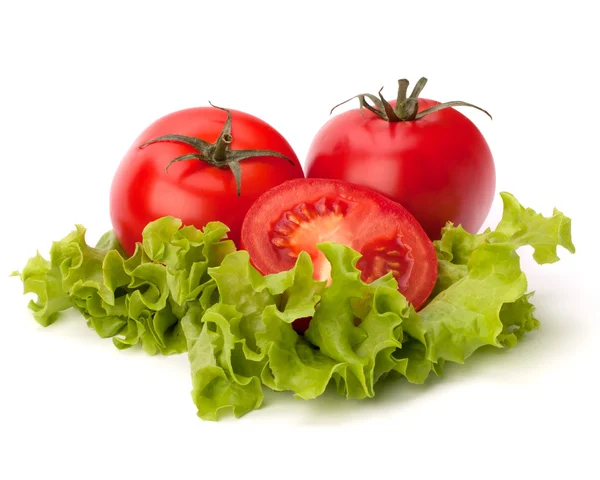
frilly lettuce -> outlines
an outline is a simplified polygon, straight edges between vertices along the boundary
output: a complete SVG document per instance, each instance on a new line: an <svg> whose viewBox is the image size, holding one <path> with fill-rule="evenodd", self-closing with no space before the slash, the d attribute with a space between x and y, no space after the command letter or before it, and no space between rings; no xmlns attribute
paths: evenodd
<svg viewBox="0 0 600 480"><path fill-rule="evenodd" d="M237 251L226 237L227 228L219 223L210 223L201 231L191 227L182 227L180 221L168 216L148 225L134 255L127 259L111 231L92 248L85 243L85 229L79 225L74 232L52 246L49 262L38 255L31 259L20 274L25 291L38 295L29 305L37 321L46 327L58 319L61 311L73 306L81 311L88 323L101 337L111 337L119 349L139 344L149 353L188 353L192 377L192 398L202 419L215 420L228 410L238 417L261 406L264 386L277 391L291 391L300 399L318 398L332 382L343 397L360 399L374 396L376 382L391 374L403 376L411 383L423 383L431 372L440 375L445 362L461 363L481 346L512 347L528 332L539 326L516 249L525 245L533 246L533 257L539 264L556 262L558 245L573 253L570 219L557 210L547 218L521 206L513 196L503 192L504 214L496 229L477 234L468 233L460 226L446 225L441 239L435 242L440 275L427 305L416 313L399 291L391 273L369 284L362 281L356 264L361 255L346 246L328 242L318 246L331 264L332 279L329 285L314 280L311 258L302 251L293 269L264 277L255 270L246 251ZM298 335L291 325L296 319L313 317L305 335Z"/></svg>
<svg viewBox="0 0 600 480"><path fill-rule="evenodd" d="M148 225L143 232L143 241L137 245L134 255L128 259L111 231L102 236L95 247L87 245L85 238L86 229L80 225L71 233L61 240L52 244L49 262L39 254L29 260L22 272L14 272L22 279L25 293L35 293L37 301L31 300L29 306L36 320L45 327L57 321L61 312L71 307L77 308L87 320L89 326L102 337L112 337L116 348L128 348L139 343L146 352L167 354L184 352L188 349L180 322L189 307L188 302L195 299L214 282L208 274L208 268L219 264L226 255L235 250L233 243L222 239L228 230L221 223L209 223L202 232L192 227L181 227L181 221L171 217L165 217Z"/></svg>

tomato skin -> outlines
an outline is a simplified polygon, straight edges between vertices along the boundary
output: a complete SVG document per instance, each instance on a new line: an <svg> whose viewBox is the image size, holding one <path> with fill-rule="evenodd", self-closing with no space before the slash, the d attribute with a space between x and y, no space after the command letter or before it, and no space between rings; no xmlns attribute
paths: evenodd
<svg viewBox="0 0 600 480"><path fill-rule="evenodd" d="M156 143L140 149L140 145L159 136L177 134L200 138L211 143L216 142L228 116L225 111L211 107L197 107L174 112L161 118L149 126L134 142L119 165L112 183L110 197L110 210L113 228L125 251L131 255L135 249L135 242L142 241L142 231L148 223L164 216L170 215L181 219L184 224L201 228L210 221L221 221L231 229L229 236L238 245L243 218L254 201L265 191L287 180L304 177L302 168L291 146L275 129L257 117L240 111L232 110L231 150L248 149L272 150L287 156L295 165L290 164L283 159L274 157L258 157L246 159L240 162L242 175L241 196L237 196L235 178L228 168L220 169L197 159L173 163L166 172L169 161L184 154L195 153L193 148L185 144L169 142Z"/></svg>
<svg viewBox="0 0 600 480"><path fill-rule="evenodd" d="M391 270L399 283L399 289L417 310L425 303L436 283L438 264L434 246L418 222L404 207L371 189L355 185L344 181L306 178L286 182L268 191L260 197L249 210L242 227L242 248L246 249L255 268L263 274L275 273L292 268L300 251L305 251L310 254L315 268L314 275L318 280L327 280L329 275L328 263L317 249L316 244L326 241L332 241L349 246L364 255L357 264L363 280L370 282ZM305 319L301 324L303 329L308 324ZM385 267L379 267L383 262L378 260L385 260ZM392 265L397 266L399 270L393 271ZM407 255L400 250L409 251Z"/></svg>
<svg viewBox="0 0 600 480"><path fill-rule="evenodd" d="M477 232L485 220L493 202L496 178L493 158L488 145L480 131L468 118L453 108L446 108L425 116L419 120L402 122L388 122L365 110L363 116L358 108L339 114L327 122L316 135L309 150L305 167L308 177L339 179L371 188L406 207L421 224L432 240L440 238L442 228L448 220L472 232ZM440 102L419 98L419 112Z"/></svg>

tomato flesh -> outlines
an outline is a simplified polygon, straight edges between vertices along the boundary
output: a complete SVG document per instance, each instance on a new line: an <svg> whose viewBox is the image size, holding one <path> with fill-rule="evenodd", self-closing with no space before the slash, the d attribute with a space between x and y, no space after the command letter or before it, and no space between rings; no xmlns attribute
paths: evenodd
<svg viewBox="0 0 600 480"><path fill-rule="evenodd" d="M435 284L437 276L437 260L434 247L424 230L410 213L400 205L369 189L341 181L318 179L299 179L285 182L262 195L250 209L243 223L241 241L242 247L248 251L253 265L264 275L292 268L300 252L305 250L313 260L315 278L319 280L330 280L330 264L316 246L323 242L334 242L346 245L361 253L362 257L357 264L363 281L370 282L391 271L398 282L399 289L417 310L428 298Z"/></svg>

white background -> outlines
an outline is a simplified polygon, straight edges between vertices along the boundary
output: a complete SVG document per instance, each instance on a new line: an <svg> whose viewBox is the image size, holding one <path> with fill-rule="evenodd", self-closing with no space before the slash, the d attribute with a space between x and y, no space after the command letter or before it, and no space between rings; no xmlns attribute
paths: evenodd
<svg viewBox="0 0 600 480"><path fill-rule="evenodd" d="M0 338L0 478L261 478L544 478L552 474L569 474L571 479L597 478L598 384L598 178L594 171L599 160L598 30L592 2L370 2L60 2L1 2L0 7L0 233ZM549 215L555 205L572 217L576 256L561 250L562 262L539 268L526 253L523 262L543 326L513 350L482 352L421 387L403 383L382 385L376 400L354 403L329 396L313 402L294 401L289 394L266 395L265 407L240 419L205 423L195 416L186 357L150 357L137 350L121 352L99 337L74 313L46 330L36 324L26 307L19 280L6 277L38 249L46 255L52 240L62 238L77 222L87 225L91 241L110 228L108 194L112 175L129 145L148 124L168 112L212 102L257 114L280 131L303 159L314 134L329 117L329 107L361 91L376 92L382 84L393 99L397 78L407 77L414 83L422 74L430 79L423 96L443 101L461 99L487 108L495 118L462 108L487 137L497 162L498 189L512 192L523 203ZM498 197L487 224L494 225L501 211Z"/></svg>

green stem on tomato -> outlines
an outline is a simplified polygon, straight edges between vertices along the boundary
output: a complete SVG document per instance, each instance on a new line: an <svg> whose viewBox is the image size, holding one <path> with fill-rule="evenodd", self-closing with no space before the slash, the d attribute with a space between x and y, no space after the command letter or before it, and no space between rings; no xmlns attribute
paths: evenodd
<svg viewBox="0 0 600 480"><path fill-rule="evenodd" d="M394 122L415 121L425 116L443 109L458 106L466 106L478 109L492 118L488 111L469 103L461 101L452 101L439 104L420 112L419 111L418 97L427 83L427 78L423 77L419 79L409 97L406 96L409 84L408 79L402 79L398 80L398 89L396 105L393 108L390 103L383 97L382 93L383 87L378 91L378 96L366 93L357 95L333 107L331 111L355 98L359 99L361 114L365 108L373 113L383 120L390 122ZM372 105L366 101L371 100Z"/></svg>
<svg viewBox="0 0 600 480"><path fill-rule="evenodd" d="M212 107L225 111L227 114L227 119L223 128L217 140L212 144L200 138L175 134L171 134L158 137L146 142L138 147L141 149L156 143L167 142L180 143L188 145L195 149L197 153L186 154L172 159L165 167L167 171L172 164L181 161L193 160L202 161L214 167L225 169L230 169L235 179L236 185L237 195L241 196L241 178L242 174L239 162L246 159L262 156L282 158L294 165L293 161L281 153L269 150L232 150L230 146L233 140L232 131L232 119L231 110L216 106L209 102Z"/></svg>

